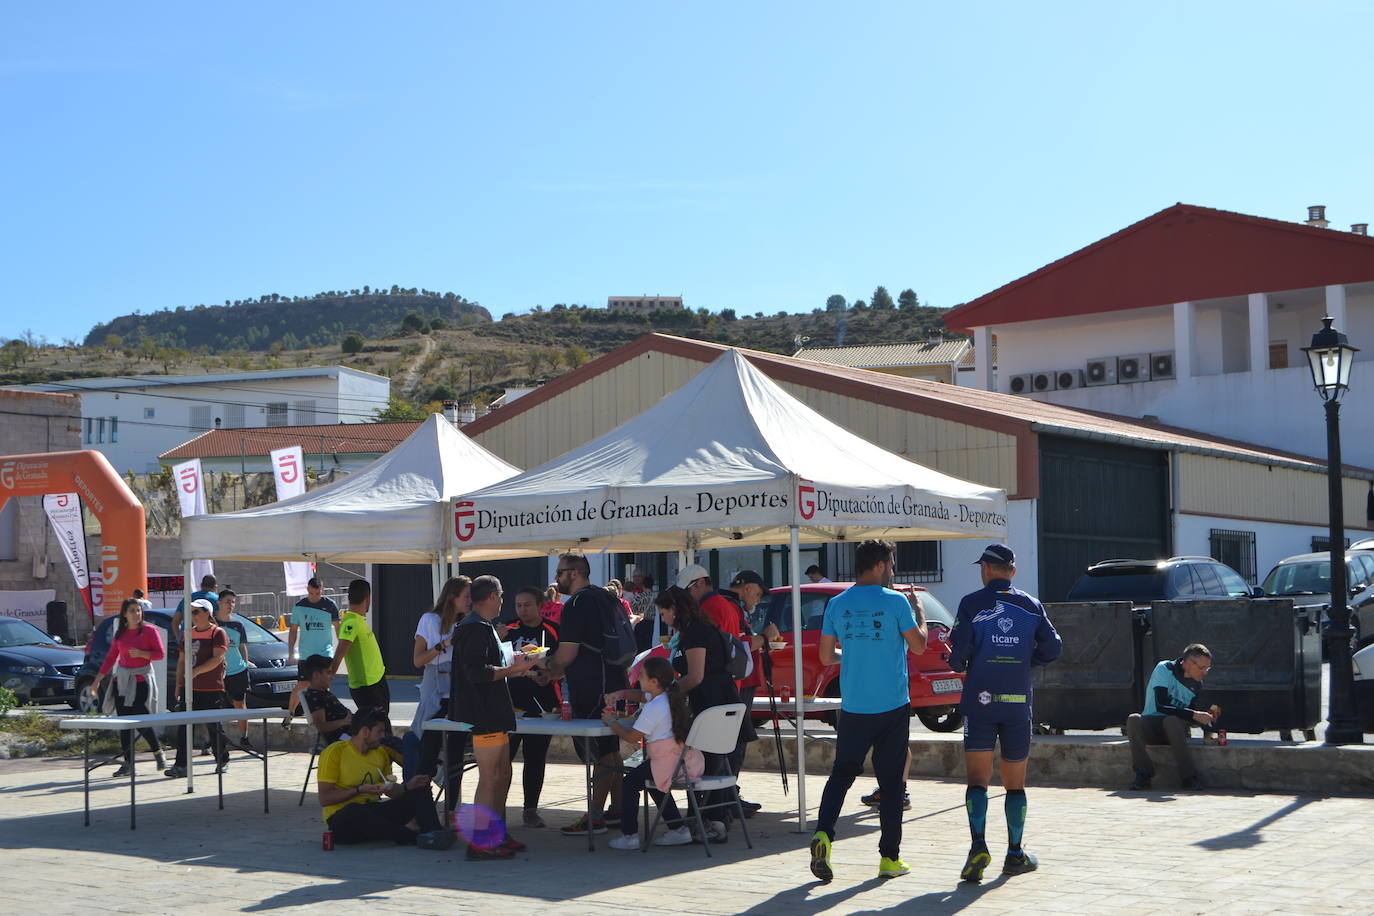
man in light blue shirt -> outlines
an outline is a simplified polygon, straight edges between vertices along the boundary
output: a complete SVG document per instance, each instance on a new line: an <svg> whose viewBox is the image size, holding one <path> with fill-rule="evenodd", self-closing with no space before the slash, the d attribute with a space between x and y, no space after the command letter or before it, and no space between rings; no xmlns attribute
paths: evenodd
<svg viewBox="0 0 1374 916"><path fill-rule="evenodd" d="M330 599L323 596L322 581L318 578L312 577L307 584L307 595L299 600L289 616L288 653L290 657L306 658L316 654L333 657L336 638L340 624L340 613L336 604Z"/></svg>
<svg viewBox="0 0 1374 916"><path fill-rule="evenodd" d="M856 584L831 600L825 610L819 644L819 660L824 666L840 662L841 704L833 766L822 795L817 828L810 845L812 873L824 883L834 878L829 859L836 823L847 791L860 773L870 750L880 793L879 877L890 879L910 872L900 858L901 822L904 795L903 772L909 741L910 708L907 651L920 655L926 648L927 630L919 599L909 598L889 588L893 581L895 548L891 541L867 540L855 552Z"/></svg>

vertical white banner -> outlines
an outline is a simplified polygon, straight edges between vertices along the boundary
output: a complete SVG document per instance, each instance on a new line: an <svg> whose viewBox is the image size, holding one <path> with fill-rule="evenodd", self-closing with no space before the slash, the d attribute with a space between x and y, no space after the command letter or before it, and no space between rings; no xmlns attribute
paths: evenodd
<svg viewBox="0 0 1374 916"><path fill-rule="evenodd" d="M91 570L89 574L89 589L93 619L99 619L106 616L103 595L103 573L99 570ZM118 611L117 607L114 612Z"/></svg>
<svg viewBox="0 0 1374 916"><path fill-rule="evenodd" d="M62 551L91 617L95 618L91 595L84 527L79 496L74 493L48 494L43 497L44 510L57 536Z"/></svg>
<svg viewBox="0 0 1374 916"><path fill-rule="evenodd" d="M201 463L199 459L192 459L172 466L172 472L183 517L208 514ZM204 576L213 574L213 562L208 559L192 561L193 580L191 588L197 588Z"/></svg>
<svg viewBox="0 0 1374 916"><path fill-rule="evenodd" d="M276 450L270 452L278 502L306 493L303 451L300 445ZM315 573L314 564L309 562L284 562L285 590L289 596L305 595L307 582Z"/></svg>

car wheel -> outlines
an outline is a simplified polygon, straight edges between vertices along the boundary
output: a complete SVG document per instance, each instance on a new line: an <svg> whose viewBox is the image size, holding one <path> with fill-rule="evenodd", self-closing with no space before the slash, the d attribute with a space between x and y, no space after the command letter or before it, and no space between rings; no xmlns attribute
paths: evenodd
<svg viewBox="0 0 1374 916"><path fill-rule="evenodd" d="M100 699L92 689L93 679L87 678L81 680L77 686L76 696L71 703L72 707L84 714L88 714L99 711Z"/></svg>
<svg viewBox="0 0 1374 916"><path fill-rule="evenodd" d="M916 709L916 714L923 725L931 731L945 733L956 731L963 726L964 716L954 707L925 707Z"/></svg>

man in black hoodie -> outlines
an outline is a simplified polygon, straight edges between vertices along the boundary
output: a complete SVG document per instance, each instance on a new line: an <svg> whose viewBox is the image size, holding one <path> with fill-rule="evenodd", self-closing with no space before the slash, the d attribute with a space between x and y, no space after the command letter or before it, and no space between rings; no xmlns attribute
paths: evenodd
<svg viewBox="0 0 1374 916"><path fill-rule="evenodd" d="M515 717L506 678L527 676L532 670L532 660L521 652L507 665L493 621L501 614L502 585L495 576L480 576L471 584L472 611L463 617L455 631L453 665L452 718L472 725L472 742L479 772L472 824L465 830L468 840L467 859L472 860L506 859L525 848L505 830L505 807L512 774L508 733L515 731Z"/></svg>

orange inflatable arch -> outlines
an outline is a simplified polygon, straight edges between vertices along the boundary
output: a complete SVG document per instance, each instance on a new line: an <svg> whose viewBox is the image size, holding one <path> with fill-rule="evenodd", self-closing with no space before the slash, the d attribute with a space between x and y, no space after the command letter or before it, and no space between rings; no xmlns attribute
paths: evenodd
<svg viewBox="0 0 1374 916"><path fill-rule="evenodd" d="M0 456L0 510L11 497L76 492L100 521L102 536L100 563L104 582L104 608L107 615L117 613L124 599L131 597L135 588L147 588L147 562L145 518L144 507L122 478L117 474L102 453L91 449L37 454Z"/></svg>

